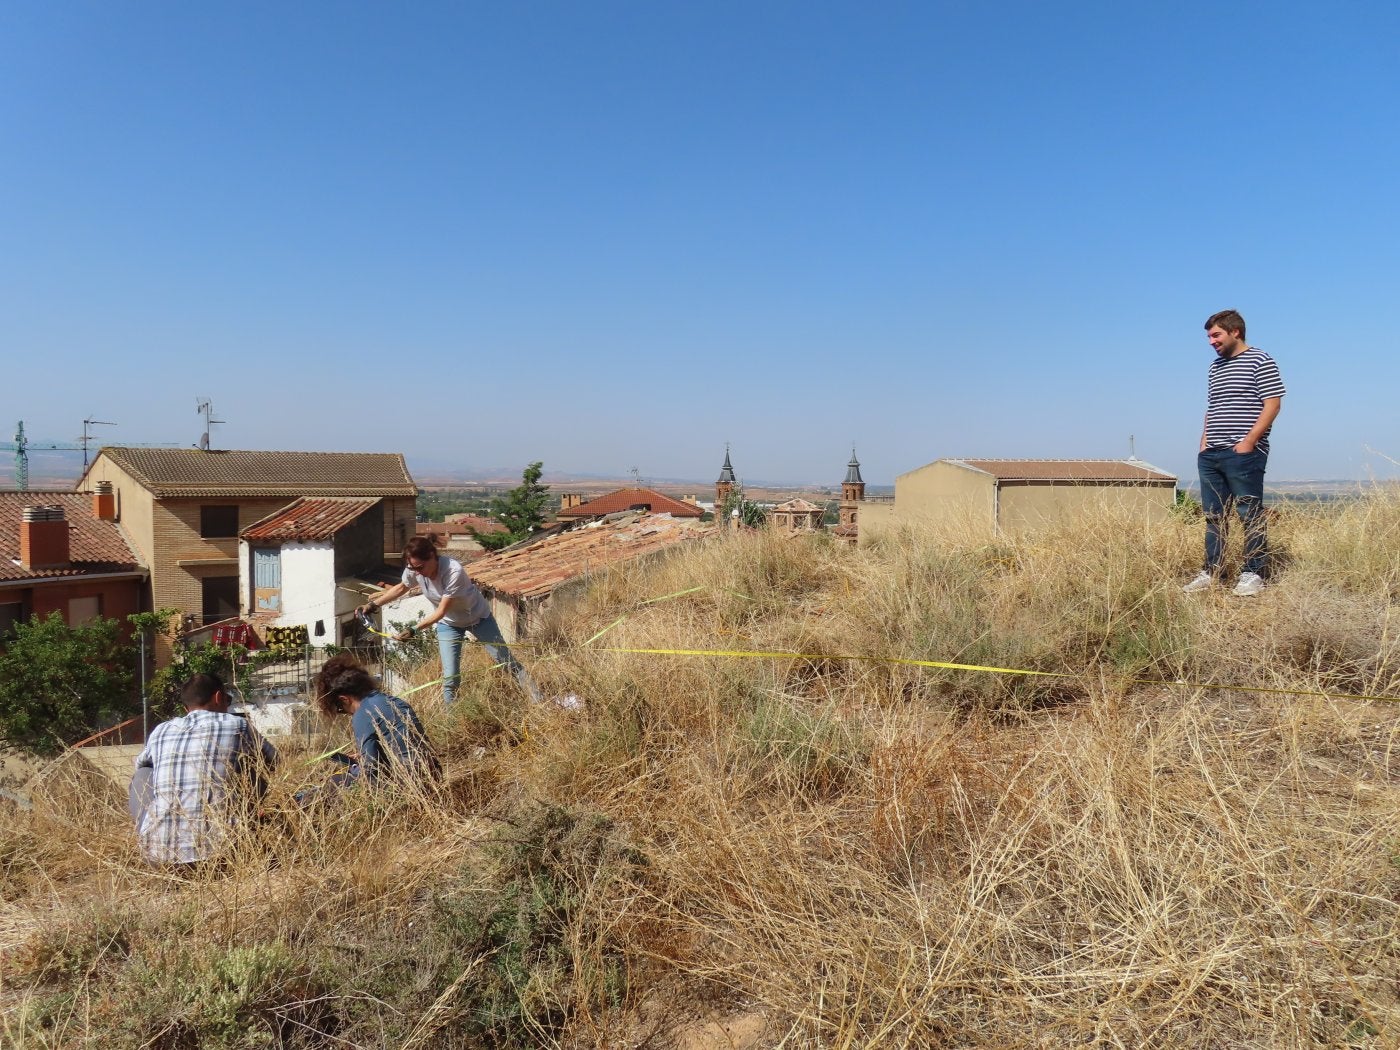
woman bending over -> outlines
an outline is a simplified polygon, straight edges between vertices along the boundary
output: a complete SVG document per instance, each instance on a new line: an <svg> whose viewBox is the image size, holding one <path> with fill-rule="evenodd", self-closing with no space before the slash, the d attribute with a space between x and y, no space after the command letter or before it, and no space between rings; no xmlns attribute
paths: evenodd
<svg viewBox="0 0 1400 1050"><path fill-rule="evenodd" d="M429 536L415 536L409 540L403 553L404 569L400 582L374 595L355 611L366 615L406 594L420 593L435 605L432 612L396 636L398 641L406 641L417 631L433 627L437 637L444 681L443 690L445 702L453 702L458 687L462 645L469 636L481 643L495 661L506 666L534 701L540 700L540 692L530 675L511 653L486 599L457 560L439 553Z"/></svg>

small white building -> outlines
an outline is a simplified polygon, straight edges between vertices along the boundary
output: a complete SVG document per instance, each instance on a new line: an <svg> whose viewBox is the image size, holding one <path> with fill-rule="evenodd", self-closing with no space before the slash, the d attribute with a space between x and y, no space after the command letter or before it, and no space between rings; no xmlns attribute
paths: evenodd
<svg viewBox="0 0 1400 1050"><path fill-rule="evenodd" d="M239 539L239 588L241 617L267 627L303 627L311 644L344 644L353 634L353 612L366 596L356 577L383 575L383 512L380 498L338 497L306 497L242 530Z"/></svg>

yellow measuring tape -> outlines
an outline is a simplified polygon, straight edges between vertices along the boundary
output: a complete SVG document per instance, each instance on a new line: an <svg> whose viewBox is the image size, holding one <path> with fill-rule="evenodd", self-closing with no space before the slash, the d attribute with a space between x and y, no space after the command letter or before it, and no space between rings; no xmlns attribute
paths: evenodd
<svg viewBox="0 0 1400 1050"><path fill-rule="evenodd" d="M605 647L592 644L626 620L629 614L623 614L581 643L580 648L588 652L739 659L792 659L814 661L866 662L937 669L1031 677L1042 677L1078 680L1081 674L908 658L847 654L816 654L761 650ZM1129 678L1120 680L1132 685L1181 687L1217 691L1228 690L1276 695L1309 696L1338 700L1397 702L1400 696L1328 692L1324 691L1182 680ZM698 586L642 601L640 605L649 605L705 589ZM443 678L413 687L404 696L447 680ZM538 647L528 643L504 643L510 649L532 649ZM554 659L563 654L557 652L546 659ZM506 665L496 664L489 670Z"/></svg>
<svg viewBox="0 0 1400 1050"><path fill-rule="evenodd" d="M1055 672L907 658L841 654L816 654L755 650L662 649L595 647L590 651L653 655L667 655L748 659L784 659L875 662L898 665L1022 676L1080 679L1082 675L1069 672ZM1333 699L1365 700L1397 702L1400 697L1393 696L1326 692L1318 690L1290 689L1221 683L1206 683L1181 680L1158 680L1132 678L1123 680L1130 684L1154 686L1179 686L1208 690L1226 690L1287 695L1315 696Z"/></svg>
<svg viewBox="0 0 1400 1050"><path fill-rule="evenodd" d="M1058 672L907 658L848 654L817 654L780 651L661 648L587 647L588 652L645 655L747 659L865 662L982 673L1078 680L1082 675L1070 672ZM1228 690L1279 695L1310 696L1339 700L1397 702L1400 696L1360 694L1183 680L1129 678L1121 680L1132 685L1181 687L1217 691ZM406 697L422 689L445 682L445 677L415 686L400 695ZM487 672L506 665L495 664L489 668L481 668L460 677ZM510 648L536 648L528 643L514 643ZM599 635L616 625L617 620Z"/></svg>

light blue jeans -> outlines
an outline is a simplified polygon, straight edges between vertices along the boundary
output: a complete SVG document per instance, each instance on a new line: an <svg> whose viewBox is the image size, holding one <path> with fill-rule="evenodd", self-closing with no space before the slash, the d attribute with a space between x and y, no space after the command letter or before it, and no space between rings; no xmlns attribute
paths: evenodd
<svg viewBox="0 0 1400 1050"><path fill-rule="evenodd" d="M468 628L455 627L442 621L435 624L444 679L443 686L444 702L453 703L460 678L461 655L464 644L471 644L466 636L469 632L483 646L494 661L507 667L534 701L542 699L538 687L526 670L514 657L504 639L493 615L489 615Z"/></svg>

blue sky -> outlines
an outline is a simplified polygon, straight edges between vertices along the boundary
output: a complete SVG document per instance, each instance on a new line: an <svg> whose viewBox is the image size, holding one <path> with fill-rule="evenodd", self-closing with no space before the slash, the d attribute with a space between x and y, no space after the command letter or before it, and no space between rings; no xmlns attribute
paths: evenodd
<svg viewBox="0 0 1400 1050"><path fill-rule="evenodd" d="M484 470L542 460L548 469L714 480L729 441L736 470L748 480L839 483L854 442L868 481L879 483L941 456L1119 457L1130 452L1191 480L1210 353L1201 324L1215 309L1239 308L1253 341L1277 357L1289 390L1273 439L1272 480L1396 477L1400 438L1393 402L1400 385L1400 192L1400 8L1393 4L867 3L192 4L14 2L0 10L0 338L6 369L0 421L24 420L30 439L70 440L88 415L120 423L104 439L193 443L201 432L195 398L214 398L217 447L404 451L412 465Z"/></svg>

